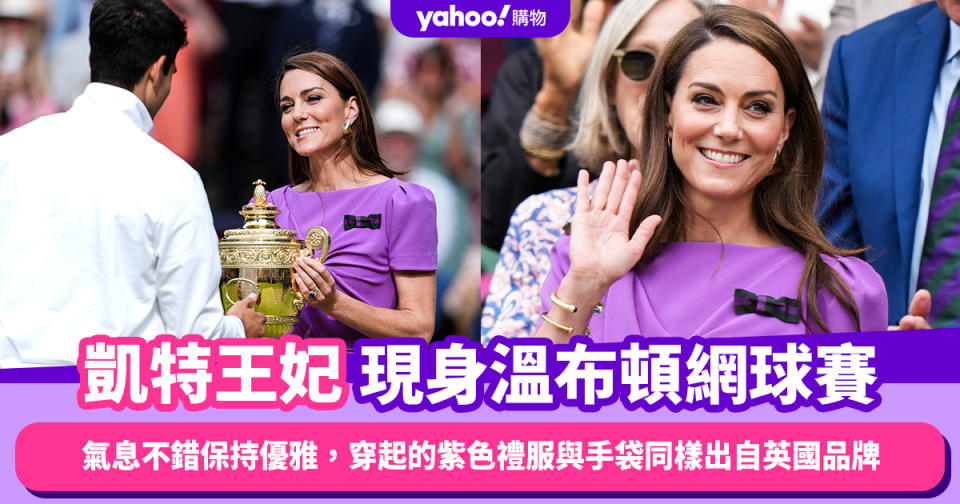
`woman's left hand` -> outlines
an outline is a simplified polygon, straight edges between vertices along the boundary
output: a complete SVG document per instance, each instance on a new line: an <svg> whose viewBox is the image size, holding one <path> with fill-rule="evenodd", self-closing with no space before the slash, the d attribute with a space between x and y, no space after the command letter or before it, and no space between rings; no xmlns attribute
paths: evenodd
<svg viewBox="0 0 960 504"><path fill-rule="evenodd" d="M321 262L312 258L296 258L293 268L298 288L309 305L319 310L326 312L333 306L338 295L334 278Z"/></svg>
<svg viewBox="0 0 960 504"><path fill-rule="evenodd" d="M916 292L909 309L909 313L902 318L897 326L889 326L887 330L903 330L930 329L932 328L929 322L929 318L931 307L931 294L925 289L921 289Z"/></svg>

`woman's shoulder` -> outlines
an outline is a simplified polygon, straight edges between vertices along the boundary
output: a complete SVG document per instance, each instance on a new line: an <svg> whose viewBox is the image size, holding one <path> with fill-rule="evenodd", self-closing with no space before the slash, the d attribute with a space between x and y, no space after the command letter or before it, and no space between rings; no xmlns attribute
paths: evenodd
<svg viewBox="0 0 960 504"><path fill-rule="evenodd" d="M864 290L869 291L878 290L883 292L885 298L885 287L882 278L870 264L856 257L850 256L836 256L825 254L820 254L824 261L852 288L856 286Z"/></svg>
<svg viewBox="0 0 960 504"><path fill-rule="evenodd" d="M838 275L850 290L859 310L862 330L881 330L886 328L887 319L888 301L885 286L881 277L870 264L858 258L849 256L834 256L824 254L820 255L824 260Z"/></svg>
<svg viewBox="0 0 960 504"><path fill-rule="evenodd" d="M435 208L435 199L432 191L425 187L415 183L403 181L397 178L392 178L387 181L382 183L390 193L390 201L392 201L394 208L415 207L427 206Z"/></svg>

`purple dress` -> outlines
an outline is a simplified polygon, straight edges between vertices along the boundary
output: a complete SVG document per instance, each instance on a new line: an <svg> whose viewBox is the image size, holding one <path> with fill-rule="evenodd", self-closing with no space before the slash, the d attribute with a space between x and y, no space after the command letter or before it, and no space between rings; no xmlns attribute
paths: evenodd
<svg viewBox="0 0 960 504"><path fill-rule="evenodd" d="M267 199L282 211L275 220L280 227L295 230L300 240L312 226L324 226L331 234L331 248L324 264L333 277L339 290L371 306L395 309L398 301L391 271L435 271L437 267L437 242L436 207L432 193L424 187L393 178L368 187L322 192L299 192L288 186L270 192ZM300 312L300 322L293 332L303 337L337 337L345 340L349 349L363 334L308 305Z"/></svg>
<svg viewBox="0 0 960 504"><path fill-rule="evenodd" d="M761 298L760 311L771 301L785 297L795 299L803 267L803 256L789 247L759 247L703 242L680 242L667 245L662 253L649 265L637 267L612 285L603 299L603 313L593 315L589 325L593 341L619 341L628 335L687 337L691 336L724 337L803 334L809 332L802 320L798 322L785 321L770 314L746 313L738 314L735 305L735 291L742 289L739 304L749 304L742 292L747 291ZM835 257L823 255L823 260L837 272L851 290L859 310L862 331L886 330L887 325L887 297L882 279L871 266L859 259L851 257ZM852 332L857 330L854 319L828 290L821 289L817 296L820 314L831 332ZM557 288L569 268L569 236L562 236L551 254L552 269L540 291L544 312L551 308L550 293ZM806 315L806 302L800 300L796 313Z"/></svg>

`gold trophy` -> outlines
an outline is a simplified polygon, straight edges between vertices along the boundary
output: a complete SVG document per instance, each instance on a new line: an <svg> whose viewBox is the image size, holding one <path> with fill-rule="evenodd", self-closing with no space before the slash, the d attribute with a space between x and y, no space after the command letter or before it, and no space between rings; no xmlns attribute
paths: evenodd
<svg viewBox="0 0 960 504"><path fill-rule="evenodd" d="M254 202L243 207L239 213L245 218L242 228L226 230L219 246L222 275L220 285L221 297L225 311L251 293L258 293L258 303L255 310L266 315L265 337L276 338L290 333L299 320L298 315L304 304L303 294L294 288L291 269L296 258L313 256L316 251L320 251L319 261L324 262L330 247L330 235L324 227L316 226L309 229L303 242L296 238L296 230L279 229L274 219L280 212L276 206L266 202L265 182L258 180L254 183Z"/></svg>

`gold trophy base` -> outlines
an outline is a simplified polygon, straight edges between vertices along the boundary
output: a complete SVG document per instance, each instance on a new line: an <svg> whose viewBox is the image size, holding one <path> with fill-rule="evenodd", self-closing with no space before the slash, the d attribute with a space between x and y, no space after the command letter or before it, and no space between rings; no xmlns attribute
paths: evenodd
<svg viewBox="0 0 960 504"><path fill-rule="evenodd" d="M293 330L298 322L298 317L270 315L266 315L265 332L264 338L279 338L286 334L293 334Z"/></svg>

